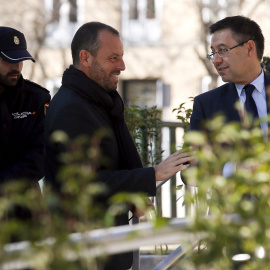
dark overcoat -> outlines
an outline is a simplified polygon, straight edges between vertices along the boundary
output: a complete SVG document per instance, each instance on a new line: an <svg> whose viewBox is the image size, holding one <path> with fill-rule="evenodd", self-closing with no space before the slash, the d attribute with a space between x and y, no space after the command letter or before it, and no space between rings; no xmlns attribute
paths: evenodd
<svg viewBox="0 0 270 270"><path fill-rule="evenodd" d="M107 162L101 163L97 169L98 181L105 183L109 190L109 192L104 200L105 201L112 195L121 192L142 192L146 193L150 196L154 196L156 192L156 185L154 168L141 168L129 169L124 167L126 163L122 155L120 155L120 149L128 146L123 142L119 142L115 130L113 121L108 109L107 99L108 94L98 85L87 77L83 72L78 70L71 66L64 74L61 87L50 103L50 107L47 113L45 127L45 159L46 157L45 170L46 182L48 182L58 190L59 184L57 180L57 174L61 165L59 157L64 148L56 143L52 143L51 136L54 131L64 131L72 140L82 135L86 135L90 138L99 131L103 130L107 131L107 135L102 139L100 147L102 158L106 158ZM132 262L132 253L122 255L114 256L112 262L104 269L130 269ZM127 214L117 219L117 225L121 225L128 224L128 216Z"/></svg>

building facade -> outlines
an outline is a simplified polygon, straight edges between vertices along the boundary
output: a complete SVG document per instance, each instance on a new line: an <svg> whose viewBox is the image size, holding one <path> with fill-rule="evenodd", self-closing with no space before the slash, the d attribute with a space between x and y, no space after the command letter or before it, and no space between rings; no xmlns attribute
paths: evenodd
<svg viewBox="0 0 270 270"><path fill-rule="evenodd" d="M141 107L157 105L162 111L162 120L167 121L177 121L176 113L171 111L182 103L187 102L187 107L193 106L188 97L193 97L222 83L213 68L211 63L205 57L209 49L209 38L207 31L210 24L226 16L238 14L248 16L258 22L261 27L266 39L265 56L270 56L270 17L266 14L270 7L270 1L210 0L24 0L22 5L22 0L0 0L0 17L1 25L13 27L21 31L25 34L29 50L36 60L35 65L30 61L24 61L23 77L33 80L51 91L52 96L56 93L60 85L63 72L72 62L70 47L71 41L76 31L83 23L91 21L99 21L110 25L119 30L125 49L124 59L127 69L120 75L119 91L127 105L135 98L138 97L135 103ZM179 140L180 146L182 135L180 131ZM165 151L164 156L170 154Z"/></svg>
<svg viewBox="0 0 270 270"><path fill-rule="evenodd" d="M194 96L211 88L211 77L206 67L209 63L205 63L206 45L205 40L209 39L206 34L209 24L227 15L243 14L257 21L261 26L266 38L266 47L265 56L270 54L268 35L270 31L269 16L265 15L270 5L268 1L247 1L176 0L26 0L18 12L17 6L21 6L21 0L2 0L0 4L1 25L6 25L17 28L24 33L28 42L29 50L37 60L37 64L25 63L24 72L25 76L48 88L53 95L57 90L60 84L63 71L72 63L70 48L70 44L76 30L84 23L90 21L101 21L114 27L120 32L124 44L126 69L121 75L120 79L119 90L126 104L130 103L133 98L138 97L137 104L143 107L156 105L163 110L163 120L175 121L176 117L172 110L178 107L180 103L188 101L188 97Z"/></svg>

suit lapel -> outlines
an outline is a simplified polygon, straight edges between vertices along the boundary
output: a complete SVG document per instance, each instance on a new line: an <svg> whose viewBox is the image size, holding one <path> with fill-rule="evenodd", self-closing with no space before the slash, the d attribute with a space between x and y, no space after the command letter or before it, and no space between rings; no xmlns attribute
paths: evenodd
<svg viewBox="0 0 270 270"><path fill-rule="evenodd" d="M236 103L239 101L239 97L235 86L233 83L228 83L228 84L224 86L220 102L223 109L222 111L224 111L228 122L235 121L239 122L240 120L240 116L238 111L235 107Z"/></svg>
<svg viewBox="0 0 270 270"><path fill-rule="evenodd" d="M270 110L270 75L266 73L264 73L264 78L265 88L266 94L267 110L267 114L269 114Z"/></svg>

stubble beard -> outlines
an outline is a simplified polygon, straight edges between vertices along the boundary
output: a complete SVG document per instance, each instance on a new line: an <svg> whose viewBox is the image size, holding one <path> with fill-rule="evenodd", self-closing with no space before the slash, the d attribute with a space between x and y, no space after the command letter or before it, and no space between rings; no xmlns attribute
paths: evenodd
<svg viewBox="0 0 270 270"><path fill-rule="evenodd" d="M5 75L0 74L0 86L3 88L9 87L13 87L17 85L19 80L21 76L21 73L16 71L11 71L13 72L9 72ZM10 75L18 75L18 78L14 79L16 78L9 78Z"/></svg>
<svg viewBox="0 0 270 270"><path fill-rule="evenodd" d="M95 59L94 59L90 67L89 68L89 73L90 79L92 79L94 81L99 85L107 92L115 91L117 88L117 84L112 83L110 80L110 78L111 74L108 75L105 71L98 63Z"/></svg>

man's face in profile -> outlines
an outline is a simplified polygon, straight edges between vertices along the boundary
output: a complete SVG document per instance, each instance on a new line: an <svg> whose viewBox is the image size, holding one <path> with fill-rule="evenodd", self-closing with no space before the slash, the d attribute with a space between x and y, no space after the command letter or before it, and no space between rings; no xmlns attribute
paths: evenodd
<svg viewBox="0 0 270 270"><path fill-rule="evenodd" d="M125 65L123 59L123 45L121 41L119 36L113 34L107 31L103 31L99 33L99 38L101 45L98 51L97 56L93 58L92 62L89 68L89 77L107 91L111 91L116 90L118 81L119 80L118 76L120 75L121 71L125 70Z"/></svg>
<svg viewBox="0 0 270 270"><path fill-rule="evenodd" d="M236 41L233 37L232 31L229 29L225 29L217 31L213 35L211 41L211 50L219 52L224 50L226 51L222 57L218 55L218 53L215 54L212 62L224 82L230 82L240 84L248 84L248 81L251 68L251 62L248 57L249 51L249 41L246 42L241 46L237 46L241 42ZM236 47L231 50L229 49L235 46Z"/></svg>

